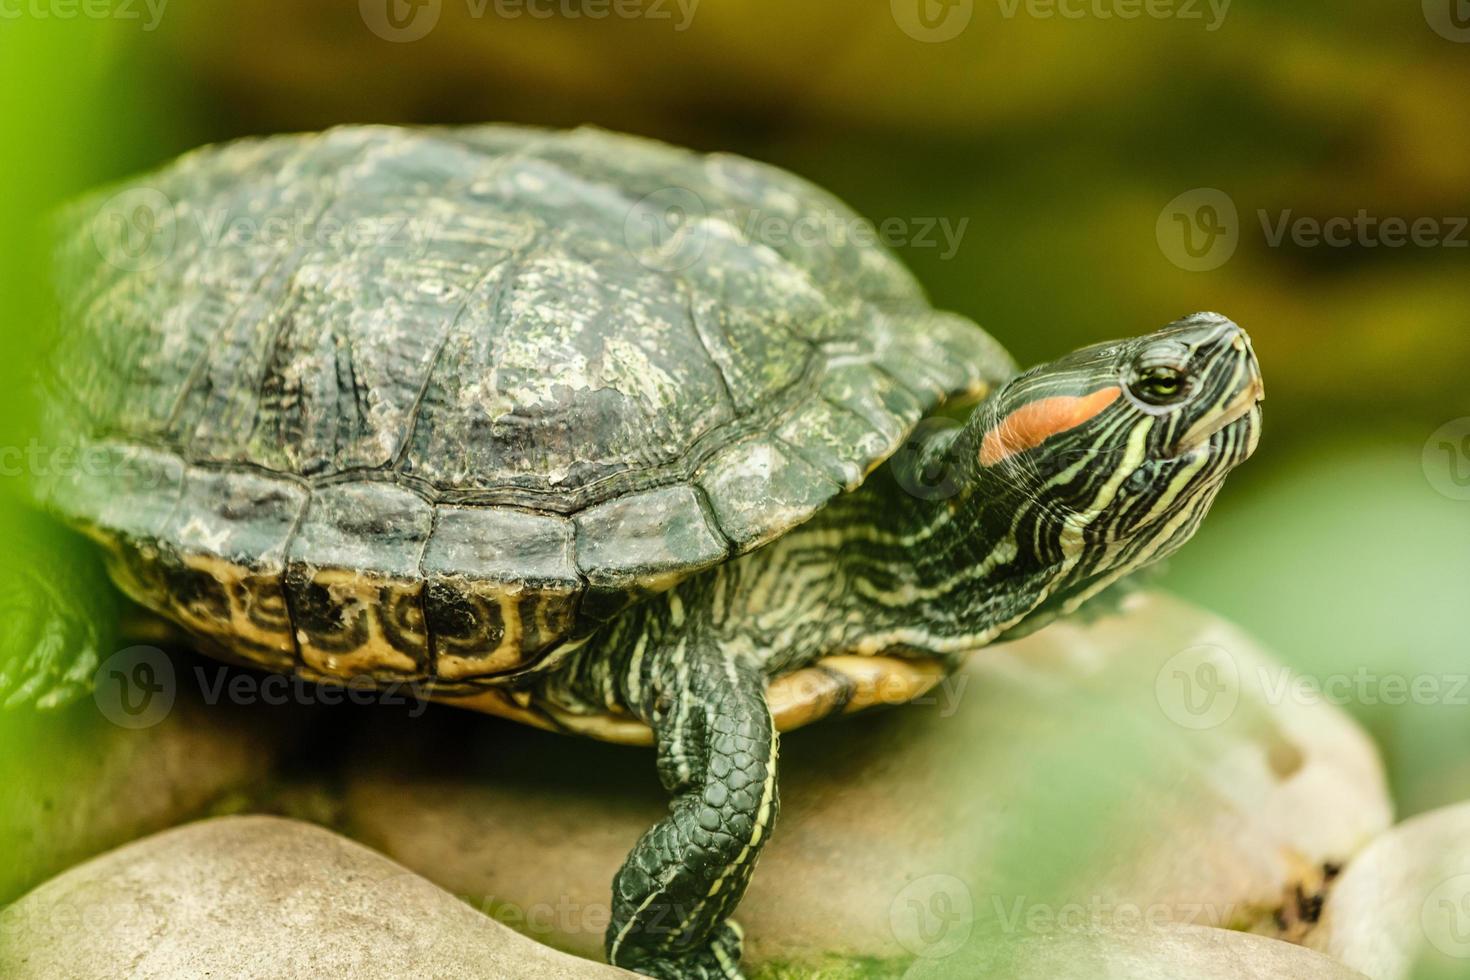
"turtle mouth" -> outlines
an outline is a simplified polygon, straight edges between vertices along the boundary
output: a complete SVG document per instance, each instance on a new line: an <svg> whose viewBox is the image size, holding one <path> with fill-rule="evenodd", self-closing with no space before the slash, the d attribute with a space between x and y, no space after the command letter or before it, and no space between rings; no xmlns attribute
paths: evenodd
<svg viewBox="0 0 1470 980"><path fill-rule="evenodd" d="M1263 386L1257 377L1231 399L1220 411L1211 416L1195 422L1181 437L1175 448L1173 455L1182 456L1206 446L1219 433L1237 425L1250 425L1260 420L1259 406L1264 397Z"/></svg>

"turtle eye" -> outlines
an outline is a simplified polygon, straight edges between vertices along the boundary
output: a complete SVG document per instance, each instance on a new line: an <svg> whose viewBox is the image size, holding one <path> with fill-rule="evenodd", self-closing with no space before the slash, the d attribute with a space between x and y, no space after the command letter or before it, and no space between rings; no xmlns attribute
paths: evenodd
<svg viewBox="0 0 1470 980"><path fill-rule="evenodd" d="M1154 365L1141 370L1130 385L1130 389L1135 396L1147 403L1155 405L1162 405L1176 400L1186 389L1186 377L1179 369L1166 365Z"/></svg>

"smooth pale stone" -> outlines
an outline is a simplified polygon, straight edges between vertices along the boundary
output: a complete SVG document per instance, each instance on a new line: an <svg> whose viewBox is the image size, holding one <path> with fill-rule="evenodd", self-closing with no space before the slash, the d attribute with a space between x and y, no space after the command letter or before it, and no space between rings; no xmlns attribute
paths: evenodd
<svg viewBox="0 0 1470 980"><path fill-rule="evenodd" d="M1376 751L1359 727L1331 705L1292 697L1284 670L1230 624L1172 597L1141 593L1121 612L1088 624L1058 624L1014 644L979 652L965 669L914 704L820 724L783 737L781 751L782 814L737 917L746 930L748 965L827 962L865 957L897 962L931 950L940 925L961 945L970 934L1006 926L1021 939L1030 908L1104 907L1102 925L1140 913L1169 924L1225 925L1266 931L1289 889L1325 862L1343 862L1390 824L1390 808ZM384 722L349 765L346 821L362 839L544 942L591 956L600 951L611 877L636 839L668 806L647 751L578 741L487 720L431 711L414 725ZM1214 701L1201 686L1182 702L1184 679L1216 689Z"/></svg>
<svg viewBox="0 0 1470 980"><path fill-rule="evenodd" d="M629 973L546 949L481 914L425 880L367 848L311 824L271 817L232 817L194 823L140 840L75 868L37 888L0 915L0 973L13 980L110 977L197 978L351 977L358 980L411 977L536 979L632 977Z"/></svg>
<svg viewBox="0 0 1470 980"><path fill-rule="evenodd" d="M1104 977L1131 980L1338 980L1369 980L1366 976L1314 951L1272 938L1214 928L1194 926L1172 926L1167 928L1068 933L1046 938L1031 938L1014 943L977 943L948 961L920 960L904 976L904 980L971 980L976 977L1002 976L1010 980L1097 980Z"/></svg>
<svg viewBox="0 0 1470 980"><path fill-rule="evenodd" d="M1320 926L1307 936L1306 944L1380 980L1395 980L1411 976L1433 978L1470 975L1470 802L1416 816L1379 837L1349 864L1329 893Z"/></svg>

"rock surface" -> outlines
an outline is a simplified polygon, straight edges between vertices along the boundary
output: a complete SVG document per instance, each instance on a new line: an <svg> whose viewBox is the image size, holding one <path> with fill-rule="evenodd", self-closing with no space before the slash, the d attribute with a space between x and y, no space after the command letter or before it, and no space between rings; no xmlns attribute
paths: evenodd
<svg viewBox="0 0 1470 980"><path fill-rule="evenodd" d="M1330 892L1321 924L1306 939L1307 944L1379 980L1398 980L1409 977L1461 977L1470 975L1470 802L1416 816L1373 841L1347 868Z"/></svg>
<svg viewBox="0 0 1470 980"><path fill-rule="evenodd" d="M295 735L305 728L312 708L300 704L266 705L227 695L218 680L236 676L253 685L264 675L246 674L191 655L167 656L155 649L133 648L144 651L138 658L122 654L104 663L98 673L104 679L96 694L58 712L11 711L0 716L0 829L0 905L63 869L113 847L196 816L268 781ZM125 679L143 670L156 694L144 698L138 689L120 688L110 682L112 669ZM137 713L120 710L125 699L135 709Z"/></svg>
<svg viewBox="0 0 1470 980"><path fill-rule="evenodd" d="M977 977L1004 977L1008 980L1097 980L1101 978L1126 978L1130 980L1347 980L1370 980L1367 976L1315 951L1275 939L1209 927L1173 926L1157 929L1128 929L1032 938L1009 944L972 944L966 952L941 961L922 960L904 975L904 980L967 980Z"/></svg>
<svg viewBox="0 0 1470 980"><path fill-rule="evenodd" d="M1023 943L1057 934L1124 926L1142 916L1159 926L1214 925L1270 931L1274 912L1298 882L1311 882L1324 862L1342 863L1390 824L1390 809L1376 752L1360 729L1334 707L1294 694L1289 675L1236 629L1186 604L1160 595L1137 595L1122 612L1089 625L1062 623L1009 646L987 650L924 702L793 732L782 743L782 817L738 915L747 935L747 963L774 973L782 964L866 960L900 969L908 960L942 961L981 934ZM611 877L631 845L667 806L648 752L564 738L439 709L418 719L386 718L348 764L344 825L355 835L532 937L589 957L599 956Z"/></svg>
<svg viewBox="0 0 1470 980"><path fill-rule="evenodd" d="M76 867L35 890L0 915L0 974L13 980L118 977L231 977L236 978L351 977L355 980L398 980L406 976L548 980L632 977L629 973L551 951L495 922L416 875L353 842L309 824L269 817L234 817L198 822L141 840Z"/></svg>

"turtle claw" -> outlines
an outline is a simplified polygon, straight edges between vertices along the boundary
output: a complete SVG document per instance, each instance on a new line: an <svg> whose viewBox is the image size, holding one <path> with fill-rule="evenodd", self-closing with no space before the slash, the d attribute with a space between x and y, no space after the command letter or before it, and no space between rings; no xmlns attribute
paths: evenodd
<svg viewBox="0 0 1470 980"><path fill-rule="evenodd" d="M0 704L11 710L28 704L45 711L70 704L87 693L100 660L99 630L83 611L35 581L22 585L14 581L21 576L3 575L4 601L8 629L0 644Z"/></svg>
<svg viewBox="0 0 1470 980"><path fill-rule="evenodd" d="M743 943L743 933L733 921L727 920L718 926L703 946L680 953L633 959L621 965L647 976L664 980L746 980L739 967Z"/></svg>
<svg viewBox="0 0 1470 980"><path fill-rule="evenodd" d="M50 529L28 528L11 538L7 562L0 566L0 621L6 625L0 636L0 706L8 710L29 706L42 710L60 709L89 693L110 625L116 622L115 596L93 553L80 543Z"/></svg>

